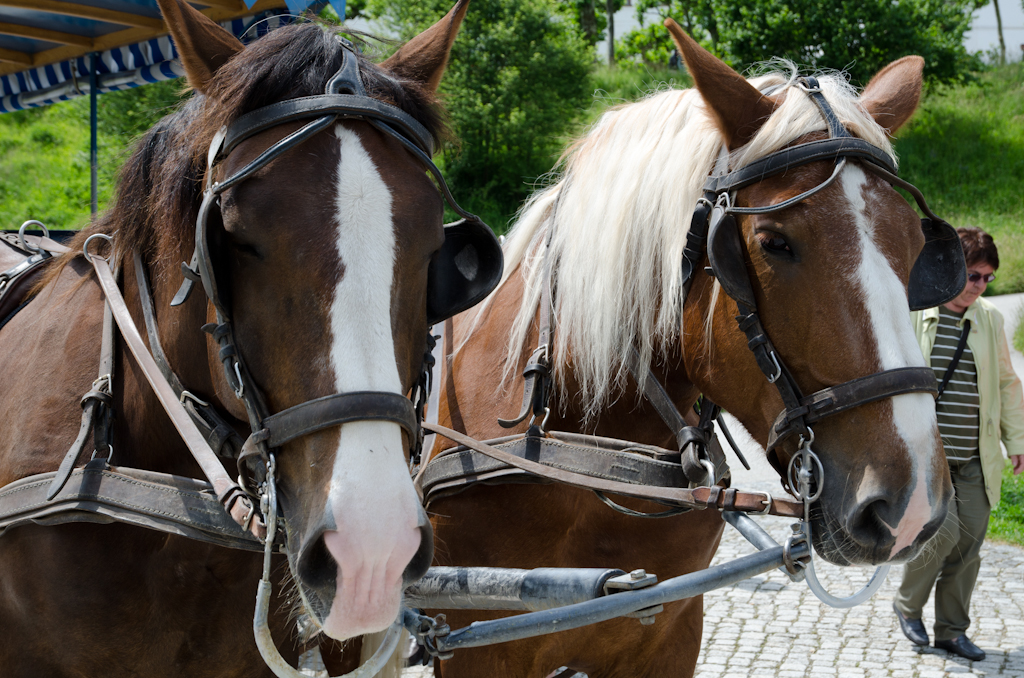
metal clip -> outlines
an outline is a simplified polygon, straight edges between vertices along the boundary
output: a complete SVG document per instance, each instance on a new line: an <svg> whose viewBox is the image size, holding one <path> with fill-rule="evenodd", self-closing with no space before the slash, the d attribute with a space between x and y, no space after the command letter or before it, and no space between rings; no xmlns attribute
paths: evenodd
<svg viewBox="0 0 1024 678"><path fill-rule="evenodd" d="M656 575L647 573L644 569L638 569L625 574L610 578L605 583L603 587L606 596L617 592L637 590L655 585L658 580ZM656 620L655 615L664 610L661 604L628 613L625 616L639 619L642 625L653 625Z"/></svg>
<svg viewBox="0 0 1024 678"><path fill-rule="evenodd" d="M184 390L179 397L179 402L184 406L186 399L191 400L195 403L202 406L206 407L210 407L210 403L203 400L187 390Z"/></svg>
<svg viewBox="0 0 1024 678"><path fill-rule="evenodd" d="M767 376L768 382L773 384L781 377L782 373L782 369L777 357L774 351L769 353L769 357L773 363L775 367L776 371L774 375Z"/></svg>
<svg viewBox="0 0 1024 678"><path fill-rule="evenodd" d="M806 561L792 558L792 549L796 545L807 540L800 523L793 523L791 526L793 533L787 539L783 546L783 561L787 572L794 581L801 575L810 558L809 555Z"/></svg>
<svg viewBox="0 0 1024 678"><path fill-rule="evenodd" d="M233 365L234 371L237 381L238 386L234 390L235 394L238 399L242 399L245 393L244 384L240 372L240 368L239 364L236 360Z"/></svg>
<svg viewBox="0 0 1024 678"><path fill-rule="evenodd" d="M548 422L550 415L550 407L545 407L544 413L544 417L540 425L539 429L542 435L546 432L546 426ZM533 426L536 419L536 415L532 415L528 423L528 426Z"/></svg>

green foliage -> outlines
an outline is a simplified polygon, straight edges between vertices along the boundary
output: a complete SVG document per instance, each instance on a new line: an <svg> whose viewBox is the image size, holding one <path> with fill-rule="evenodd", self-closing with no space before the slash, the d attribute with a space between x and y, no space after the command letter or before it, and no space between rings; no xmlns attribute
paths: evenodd
<svg viewBox="0 0 1024 678"><path fill-rule="evenodd" d="M53 229L80 228L90 219L89 102L87 96L47 107L27 110L0 116L0 229L15 229L26 219L38 219ZM101 210L112 198L116 174L133 139L151 126L181 99L181 81L171 81L103 95L98 98L98 201Z"/></svg>
<svg viewBox="0 0 1024 678"><path fill-rule="evenodd" d="M594 89L594 111L600 113L608 106L638 100L652 92L667 88L688 88L692 86L692 79L685 71L669 69L662 63L646 67L631 67L627 65L619 65L613 68L603 65L597 66L592 73L592 81Z"/></svg>
<svg viewBox="0 0 1024 678"><path fill-rule="evenodd" d="M933 211L955 226L977 226L992 234L999 249L1001 265L996 279L988 288L989 295L1024 291L1024 160L1024 64L1016 63L984 72L976 81L953 87L936 88L926 96L912 120L897 133L896 149L900 158L900 174L923 191Z"/></svg>
<svg viewBox="0 0 1024 678"><path fill-rule="evenodd" d="M1008 464L1003 474L1001 502L992 512L987 533L988 538L1024 547L1024 474L1014 476Z"/></svg>
<svg viewBox="0 0 1024 678"><path fill-rule="evenodd" d="M643 27L626 34L621 39L616 41L616 62L624 66L639 63L649 68L664 67L668 64L670 56L674 46L668 31L662 23L655 23Z"/></svg>
<svg viewBox="0 0 1024 678"><path fill-rule="evenodd" d="M846 70L854 83L862 85L884 65L902 56L916 54L926 58L925 77L932 82L959 82L980 66L977 57L967 53L963 46L963 38L979 0L755 0L739 3L722 0L637 0L637 12L642 21L645 11L656 10L662 19L671 17L699 41L735 68L742 71L768 58L782 57L812 69ZM637 58L646 59L646 42L627 35L622 42ZM644 29L650 39L668 32Z"/></svg>
<svg viewBox="0 0 1024 678"><path fill-rule="evenodd" d="M588 102L591 49L575 28L567 7L556 0L481 0L471 5L454 46L441 91L455 131L462 145L447 145L440 155L447 177L460 200L468 210L495 210L504 216L494 225L499 231L530 192L537 178L549 171L564 142L563 135ZM367 11L406 40L436 21L450 9L450 0L369 0Z"/></svg>
<svg viewBox="0 0 1024 678"><path fill-rule="evenodd" d="M1022 308L1017 311L1017 324L1013 336L1013 347L1018 351L1024 353L1024 308Z"/></svg>

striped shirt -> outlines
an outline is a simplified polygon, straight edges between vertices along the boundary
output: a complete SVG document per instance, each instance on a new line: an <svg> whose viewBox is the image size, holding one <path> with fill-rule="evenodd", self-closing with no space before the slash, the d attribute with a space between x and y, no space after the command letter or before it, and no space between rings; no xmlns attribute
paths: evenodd
<svg viewBox="0 0 1024 678"><path fill-rule="evenodd" d="M977 373L972 351L966 344L962 355L941 397L936 404L939 431L945 448L947 459L951 461L966 461L979 456L979 419L980 401L977 385ZM953 358L962 333L959 324L962 317L941 306L935 343L931 355L931 365L940 384Z"/></svg>

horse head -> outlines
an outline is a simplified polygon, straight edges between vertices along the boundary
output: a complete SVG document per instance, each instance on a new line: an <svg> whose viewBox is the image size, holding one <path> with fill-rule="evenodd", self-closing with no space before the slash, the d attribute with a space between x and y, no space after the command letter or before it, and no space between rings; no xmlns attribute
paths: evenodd
<svg viewBox="0 0 1024 678"><path fill-rule="evenodd" d="M774 376L791 380L804 395L886 371L925 366L911 323L912 271L926 242L920 217L867 160L848 158L840 165L835 154L772 174L766 172L729 193L739 234L733 249L709 241L710 255L731 256L738 279L748 280L751 297L745 303L720 292L731 282L716 268L717 279L698 273L687 300L688 311L684 327L688 371L702 391L737 417L762 445L770 445L770 458L786 483L790 460L810 437L821 465L820 496L811 509L815 547L824 558L840 564L897 561L913 557L942 524L952 489L936 422L933 395L922 390L869 400L816 421L804 434L774 441L784 397L767 379L752 350L757 342L735 322L753 306L782 366ZM858 98L839 76L822 76L815 94L799 80L748 81L698 45L673 22L666 21L726 148L719 166L724 171L744 167L782 149L833 136L829 130L842 128L891 156L878 162L893 164L888 138L913 114L921 94L923 59L909 56L891 64L875 76ZM827 99L826 107L816 106L810 96L819 93ZM744 209L777 206L794 197L792 203L758 213ZM832 111L842 125L834 128L824 109Z"/></svg>
<svg viewBox="0 0 1024 678"><path fill-rule="evenodd" d="M434 95L469 1L462 0L441 20L380 64L373 64L337 33L312 22L278 29L247 47L182 0L159 0L191 86L197 93L179 121L189 136L207 198L200 210L192 277L201 278L210 300L197 293L180 306L209 322L207 377L215 404L245 423L272 443L280 509L286 526L288 562L304 607L328 636L341 639L386 628L396 619L404 586L424 574L432 559L432 532L409 477L407 454L417 443L418 421L407 398L421 374L432 311L450 300L432 300L433 262L447 246L442 197L426 170L431 146L443 131ZM336 395L368 394L368 409L399 412L362 416L334 410L332 424L309 428L303 416L290 419L285 433L270 434L273 416L312 401L342 402ZM281 102L339 93L352 94L355 107L378 114L338 113L301 117L282 114ZM273 110L273 125L260 119Z"/></svg>

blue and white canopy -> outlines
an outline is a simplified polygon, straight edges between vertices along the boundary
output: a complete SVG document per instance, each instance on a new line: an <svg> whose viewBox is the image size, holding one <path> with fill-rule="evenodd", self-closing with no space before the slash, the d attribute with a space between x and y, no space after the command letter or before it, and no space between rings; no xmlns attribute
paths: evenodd
<svg viewBox="0 0 1024 678"><path fill-rule="evenodd" d="M155 0L0 0L0 113L55 103L88 93L94 53L96 54L97 94L179 77L184 74ZM291 21L310 6L317 9L325 5L324 0L189 0L192 4L246 42ZM340 16L344 17L344 0L330 0Z"/></svg>

